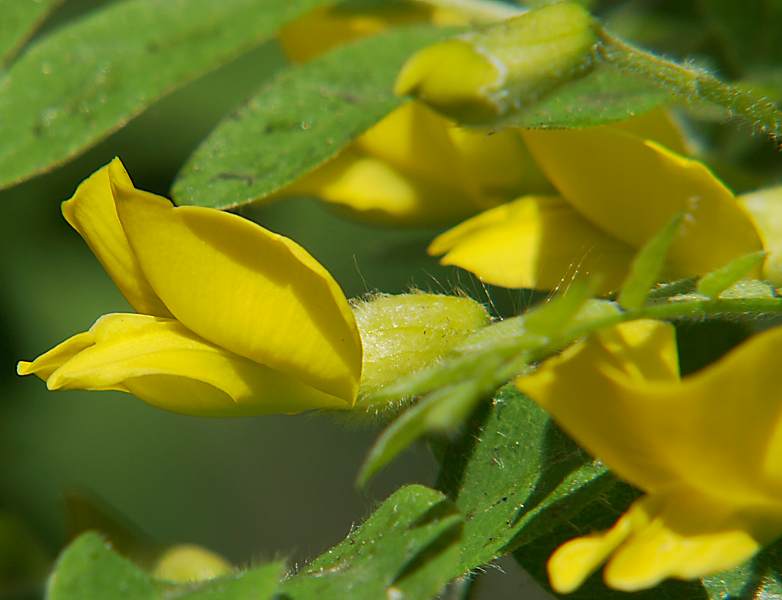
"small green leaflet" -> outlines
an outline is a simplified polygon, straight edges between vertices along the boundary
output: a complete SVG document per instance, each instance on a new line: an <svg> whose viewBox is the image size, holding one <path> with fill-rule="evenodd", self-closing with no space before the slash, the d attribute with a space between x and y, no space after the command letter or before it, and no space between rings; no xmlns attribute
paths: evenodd
<svg viewBox="0 0 782 600"><path fill-rule="evenodd" d="M476 412L464 433L448 450L443 461L438 486L449 494L465 517L462 545L461 568L463 572L487 563L541 536L577 512L586 503L612 485L614 481L601 464L594 462L554 425L543 410L522 394L511 384L497 393L491 404Z"/></svg>
<svg viewBox="0 0 782 600"><path fill-rule="evenodd" d="M222 0L218 3L211 0L129 0L111 4L57 30L31 46L0 80L0 188L7 187L67 161L121 126L164 95L211 70L221 66L273 36L280 26L326 0Z"/></svg>
<svg viewBox="0 0 782 600"><path fill-rule="evenodd" d="M49 580L47 591L47 600L104 600L108 598L121 598L131 600L242 600L251 597L255 600L270 600L276 591L284 567L284 563L271 563L252 568L245 571L203 582L179 585L154 579L131 562L115 553L99 534L90 531L76 539L61 555Z"/></svg>
<svg viewBox="0 0 782 600"><path fill-rule="evenodd" d="M564 82L540 98L523 104L520 110L498 120L497 126L516 126L528 128L580 128L600 125L619 121L643 114L654 108L673 101L670 94L647 80L604 63L598 63L593 69L582 76Z"/></svg>
<svg viewBox="0 0 782 600"><path fill-rule="evenodd" d="M660 279L669 249L679 231L685 216L682 212L675 216L639 250L634 259L629 272L623 284L618 300L619 304L626 310L633 310L641 308L654 284Z"/></svg>
<svg viewBox="0 0 782 600"><path fill-rule="evenodd" d="M285 600L323 600L402 598L421 600L436 597L458 569L459 555L459 541L462 519L452 504L440 492L418 485L411 485L402 488L389 497L361 526L351 531L343 542L329 550L281 585L280 592Z"/></svg>
<svg viewBox="0 0 782 600"><path fill-rule="evenodd" d="M404 101L393 94L393 83L400 67L412 52L449 34L447 30L423 26L396 30L344 46L303 65L290 67L272 80L240 111L222 122L191 157L174 184L173 197L178 204L194 204L222 209L240 206L268 196L328 160Z"/></svg>

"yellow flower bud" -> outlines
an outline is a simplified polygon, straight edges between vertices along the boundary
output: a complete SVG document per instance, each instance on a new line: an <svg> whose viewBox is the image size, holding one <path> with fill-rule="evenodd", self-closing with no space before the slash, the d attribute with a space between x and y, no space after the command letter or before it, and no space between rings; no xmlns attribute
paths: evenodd
<svg viewBox="0 0 782 600"><path fill-rule="evenodd" d="M199 546L191 544L180 544L167 549L158 560L153 570L153 576L159 579L184 583L189 582L202 581L230 573L233 568L231 564L217 554Z"/></svg>
<svg viewBox="0 0 782 600"><path fill-rule="evenodd" d="M380 33L385 30L394 27L428 22L438 26L458 25L466 23L467 17L458 11L411 2L395 0L386 0L373 6L360 5L352 6L343 4L318 7L284 26L278 34L279 41L287 57L294 62L303 62L308 61L342 44Z"/></svg>
<svg viewBox="0 0 782 600"><path fill-rule="evenodd" d="M522 100L540 96L562 81L588 68L592 62L592 49L597 40L590 14L578 4L560 3L534 10L482 30L465 34L457 38L435 44L416 53L403 67L397 80L395 90L398 95L413 95L445 114L464 122L482 122L519 108Z"/></svg>

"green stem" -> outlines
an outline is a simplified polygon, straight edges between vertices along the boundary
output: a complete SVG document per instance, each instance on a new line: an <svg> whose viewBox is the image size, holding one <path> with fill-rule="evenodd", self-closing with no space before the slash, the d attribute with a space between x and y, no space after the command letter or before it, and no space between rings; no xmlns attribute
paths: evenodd
<svg viewBox="0 0 782 600"><path fill-rule="evenodd" d="M621 69L642 75L650 81L657 82L667 90L672 92L689 104L703 101L717 105L726 109L734 116L744 119L756 130L767 135L777 143L782 139L782 113L773 102L766 98L728 84L709 74L691 67L675 63L635 47L612 35L598 25L597 33L601 43L596 50L605 61Z"/></svg>
<svg viewBox="0 0 782 600"><path fill-rule="evenodd" d="M522 336L514 341L515 353L507 347L496 348L497 352L508 358L501 368L495 370L491 382L495 389L525 370L531 362L540 361L563 349L582 338L597 331L625 322L643 319L668 320L683 319L701 319L709 317L751 314L755 316L775 314L782 314L782 298L738 298L736 299L713 299L676 301L651 305L632 310L612 314L575 325L558 337L534 348L529 348L529 341Z"/></svg>

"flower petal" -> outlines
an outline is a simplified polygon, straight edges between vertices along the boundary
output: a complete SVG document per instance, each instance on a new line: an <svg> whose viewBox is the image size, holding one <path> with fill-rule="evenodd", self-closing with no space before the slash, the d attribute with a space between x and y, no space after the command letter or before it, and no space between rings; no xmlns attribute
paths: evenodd
<svg viewBox="0 0 782 600"><path fill-rule="evenodd" d="M645 497L632 505L610 530L604 531L573 539L560 546L552 555L547 564L547 569L552 588L558 593L569 593L575 590L594 572L604 563L607 559L633 532L649 522L649 497Z"/></svg>
<svg viewBox="0 0 782 600"><path fill-rule="evenodd" d="M22 376L34 374L45 382L53 372L77 354L94 343L94 335L90 332L83 332L73 336L62 342L50 350L38 357L32 362L24 361L20 361L17 366L17 373Z"/></svg>
<svg viewBox="0 0 782 600"><path fill-rule="evenodd" d="M209 416L231 416L297 412L317 408L346 408L344 401L308 386L291 377L220 348L202 339L174 320L134 314L111 314L100 318L90 330L95 342L68 360L48 377L47 386L51 389L124 390L159 408L185 414Z"/></svg>
<svg viewBox="0 0 782 600"><path fill-rule="evenodd" d="M517 380L518 387L542 405L587 450L600 458L621 477L651 493L681 483L705 495L716 495L735 505L757 504L779 507L782 490L782 398L778 380L778 358L782 352L782 327L758 334L710 366L679 382L664 376L663 353L673 345L670 327L662 324L651 325L649 340L641 345L631 340L635 355L628 359L625 349L605 343L606 337L640 326L631 322L595 336L543 364L537 372ZM634 374L627 366L635 364L638 371Z"/></svg>
<svg viewBox="0 0 782 600"><path fill-rule="evenodd" d="M679 124L673 117L670 111L663 108L657 108L640 115L612 124L613 127L631 134L639 138L653 141L675 153L684 155L693 153L693 147Z"/></svg>
<svg viewBox="0 0 782 600"><path fill-rule="evenodd" d="M600 458L622 478L648 491L666 487L675 477L676 470L664 460L661 451L670 441L670 432L678 414L670 401L659 407L640 395L655 381L660 385L665 382L675 381L676 349L673 328L667 324L651 321L635 321L601 332L546 361L533 374L517 378L516 386L539 404L588 451Z"/></svg>
<svg viewBox="0 0 782 600"><path fill-rule="evenodd" d="M658 506L651 510L647 521L639 520L635 531L610 559L604 573L606 583L611 587L626 591L634 591L655 586L666 578L695 579L738 566L757 552L763 544L777 536L782 528L778 519L773 525L764 515L753 516L737 512L734 507L711 500L688 491L668 494L661 498L643 498L639 503L657 501ZM764 528L766 533L759 537L756 532Z"/></svg>
<svg viewBox="0 0 782 600"><path fill-rule="evenodd" d="M518 131L510 129L494 133L460 127L418 102L409 102L392 112L356 140L353 145L328 162L281 191L278 195L286 196L302 194L316 196L347 209L356 217L374 222L410 225L448 224L471 215L477 211L509 200L524 192L546 191L551 189L524 146Z"/></svg>
<svg viewBox="0 0 782 600"><path fill-rule="evenodd" d="M400 171L387 162L365 154L349 147L335 158L283 190L281 195L309 195L317 197L347 212L351 217L378 224L421 226L449 223L473 214L477 209L472 199L460 190Z"/></svg>
<svg viewBox="0 0 782 600"><path fill-rule="evenodd" d="M356 396L361 367L361 341L350 306L338 285L324 268L302 248L293 242L238 216L202 207L175 207L167 199L127 187L116 187L118 214L131 245L152 287L178 321L205 339L230 351L300 379L316 388L352 403Z"/></svg>
<svg viewBox="0 0 782 600"><path fill-rule="evenodd" d="M83 238L118 288L134 309L141 313L159 316L171 316L168 311L149 285L128 242L117 215L111 181L131 189L133 185L119 158L115 158L112 162L100 169L79 185L74 195L62 204L62 212L66 220Z"/></svg>
<svg viewBox="0 0 782 600"><path fill-rule="evenodd" d="M552 586L557 592L566 593L573 591L604 562L608 561L603 575L608 586L625 591L635 591L652 587L669 577L696 579L739 565L782 532L781 515L755 510L742 510L713 498L706 497L686 488L674 488L663 493L645 496L634 503L610 530L570 540L558 548L549 559L548 568Z"/></svg>
<svg viewBox="0 0 782 600"><path fill-rule="evenodd" d="M748 212L757 229L767 253L763 268L763 276L776 285L782 285L782 186L777 186L742 195L737 198L738 204Z"/></svg>
<svg viewBox="0 0 782 600"><path fill-rule="evenodd" d="M687 211L690 217L669 251L669 262L680 276L706 273L739 256L762 249L754 227L729 190L701 163L680 156L655 143L611 127L596 127L582 130L526 130L523 135L535 159L566 200L585 217L601 229L634 247L639 248L656 233L678 212Z"/></svg>
<svg viewBox="0 0 782 600"><path fill-rule="evenodd" d="M329 6L318 7L284 26L278 34L281 45L286 55L294 62L302 62L307 61L339 45L364 37L377 34L391 26L427 21L432 17L433 9L408 3L398 3L392 2L370 8L356 8L342 5L335 7Z"/></svg>
<svg viewBox="0 0 782 600"><path fill-rule="evenodd" d="M602 277L600 293L616 289L623 279L635 252L623 243L607 235L589 223L559 197L527 196L516 201L493 208L470 219L437 237L429 247L429 254L446 254L441 260L441 264L458 266L475 274L482 280L495 285L512 288L554 289L577 273L598 274Z"/></svg>

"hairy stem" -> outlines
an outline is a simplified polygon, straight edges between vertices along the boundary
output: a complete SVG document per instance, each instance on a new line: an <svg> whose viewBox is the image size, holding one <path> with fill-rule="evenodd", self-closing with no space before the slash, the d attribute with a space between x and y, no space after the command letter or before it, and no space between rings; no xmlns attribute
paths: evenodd
<svg viewBox="0 0 782 600"><path fill-rule="evenodd" d="M598 25L597 32L601 41L596 50L602 59L620 69L639 74L651 81L655 81L688 103L707 102L724 108L732 115L746 121L757 131L767 135L778 144L782 139L782 113L771 100L728 84L709 74L700 70L673 62L633 46L614 36Z"/></svg>

